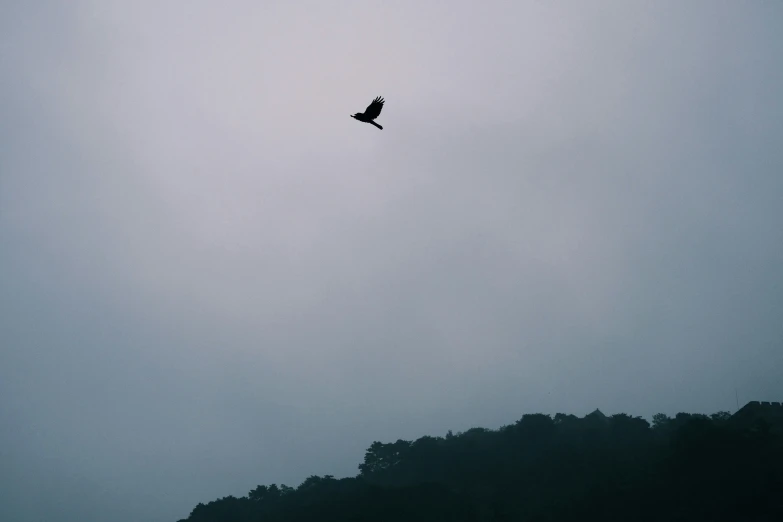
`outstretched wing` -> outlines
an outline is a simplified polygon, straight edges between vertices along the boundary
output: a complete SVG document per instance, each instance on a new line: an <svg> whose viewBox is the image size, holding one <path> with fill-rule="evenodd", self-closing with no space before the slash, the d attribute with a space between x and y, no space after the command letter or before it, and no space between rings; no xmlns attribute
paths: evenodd
<svg viewBox="0 0 783 522"><path fill-rule="evenodd" d="M364 113L365 117L371 120L377 118L380 114L383 107L385 100L380 96L376 98L371 103L366 109Z"/></svg>

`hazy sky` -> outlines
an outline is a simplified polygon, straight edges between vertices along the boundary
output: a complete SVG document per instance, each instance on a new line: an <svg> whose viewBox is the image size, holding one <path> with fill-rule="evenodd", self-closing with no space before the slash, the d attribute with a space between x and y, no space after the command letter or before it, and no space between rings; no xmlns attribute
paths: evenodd
<svg viewBox="0 0 783 522"><path fill-rule="evenodd" d="M296 486L310 474L354 475L371 442L508 424L532 412L652 414L733 410L738 400L783 400L783 3L775 1L334 1L13 0L0 3L0 520L11 522L174 522L197 504L273 482ZM377 129L349 118L380 94L387 100Z"/></svg>

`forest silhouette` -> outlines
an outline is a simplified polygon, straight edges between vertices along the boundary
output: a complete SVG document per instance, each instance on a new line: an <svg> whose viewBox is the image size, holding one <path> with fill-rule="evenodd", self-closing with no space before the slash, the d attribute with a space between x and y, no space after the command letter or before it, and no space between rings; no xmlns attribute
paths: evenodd
<svg viewBox="0 0 783 522"><path fill-rule="evenodd" d="M494 430L476 428L443 437L424 436L414 441L398 440L392 443L372 442L355 477L310 476L295 489L282 484L259 485L242 498L230 496L197 506L183 522L269 522L516 521L783 521L783 430L778 418L720 412L710 415L678 413L673 419L663 414L654 415L652 424L643 418L620 414L605 416L599 410L580 418L573 415L527 414L513 424Z"/></svg>

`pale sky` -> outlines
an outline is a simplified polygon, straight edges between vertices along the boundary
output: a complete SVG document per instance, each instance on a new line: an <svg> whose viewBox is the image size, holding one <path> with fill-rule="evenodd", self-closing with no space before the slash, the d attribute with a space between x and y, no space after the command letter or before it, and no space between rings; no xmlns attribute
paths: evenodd
<svg viewBox="0 0 783 522"><path fill-rule="evenodd" d="M171 522L185 517L197 503L245 493L260 483L296 486L310 474L354 475L369 444L512 423L526 413L667 413L728 411L749 400L783 400L783 3L775 1L350 1L6 0L0 4L0 520L11 522ZM377 129L349 118L378 95L387 99Z"/></svg>

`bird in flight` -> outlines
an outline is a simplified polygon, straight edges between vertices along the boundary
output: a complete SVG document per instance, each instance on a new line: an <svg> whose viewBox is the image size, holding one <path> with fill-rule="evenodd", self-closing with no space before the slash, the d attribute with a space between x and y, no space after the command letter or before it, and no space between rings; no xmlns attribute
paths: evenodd
<svg viewBox="0 0 783 522"><path fill-rule="evenodd" d="M365 109L364 113L357 113L351 116L351 117L363 122L369 123L382 130L384 128L374 121L380 114L385 100L379 96L373 100L369 106Z"/></svg>

